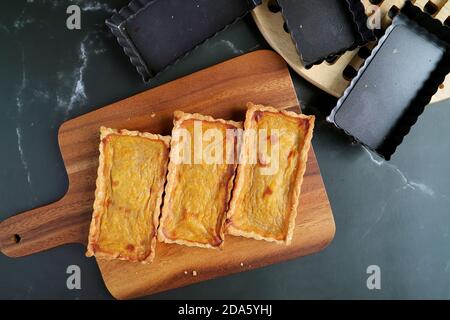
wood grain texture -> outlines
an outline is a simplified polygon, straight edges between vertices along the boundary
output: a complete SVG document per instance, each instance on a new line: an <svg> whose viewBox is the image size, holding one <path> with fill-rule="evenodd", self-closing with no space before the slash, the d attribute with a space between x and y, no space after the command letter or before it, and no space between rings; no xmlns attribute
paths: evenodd
<svg viewBox="0 0 450 320"><path fill-rule="evenodd" d="M150 265L142 265L132 264L120 261L98 261L103 278L108 289L115 298L122 299L128 299L151 294L191 284L225 275L249 270L314 253L324 249L333 239L335 231L335 225L316 159L312 150L311 151L302 191L292 244L288 246L282 245L240 237L226 236L224 249L220 251L158 243L154 262Z"/></svg>
<svg viewBox="0 0 450 320"><path fill-rule="evenodd" d="M129 98L62 124L59 133L59 143L69 178L69 188L65 197L53 204L27 212L3 221L0 225L0 247L2 252L11 257L20 257L68 243L86 243L91 216L98 160L99 126L144 131L166 135L171 133L174 110L197 112L226 119L243 120L245 116L245 106L248 101L275 106L281 109L298 109L298 100L285 62L274 52L262 50L242 56ZM103 278L109 290L114 297L121 299L133 298L182 286L224 275L247 270L317 252L327 246L333 238L335 230L334 220L315 156L311 149L303 186L294 238L292 246L282 246L260 241L227 236L224 251L211 250L158 243L155 262L149 266L120 261L98 261Z"/></svg>
<svg viewBox="0 0 450 320"><path fill-rule="evenodd" d="M267 41L272 47L276 51L284 58L294 71L317 87L336 97L340 97L349 84L349 79L344 78L344 69L349 66L357 70L361 67L364 61L358 54L358 49L344 54L338 59L332 63L324 62L307 70L300 59L294 44L289 33L285 31L283 26L284 22L280 12L271 12L268 7L268 3L275 0L263 0L263 4L252 11L254 19L259 29ZM422 9L429 3L438 10L432 15L442 22L446 21L450 14L450 3L445 0L413 0L413 3ZM392 21L389 17L388 12L394 7L401 8L406 0L384 0L379 3L381 23L385 29ZM447 77L445 81L433 97L431 103L442 101L450 98L450 77ZM378 7L371 4L369 0L362 0L367 12L369 15ZM372 49L375 43L372 43L367 46Z"/></svg>

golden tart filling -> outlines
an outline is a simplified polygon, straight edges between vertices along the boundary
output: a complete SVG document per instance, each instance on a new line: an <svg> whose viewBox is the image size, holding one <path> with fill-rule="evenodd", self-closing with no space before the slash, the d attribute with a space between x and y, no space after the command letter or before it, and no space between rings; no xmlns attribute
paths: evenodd
<svg viewBox="0 0 450 320"><path fill-rule="evenodd" d="M241 236L287 244L291 242L296 219L299 199L303 177L305 170L313 132L314 116L307 116L249 103L245 123L245 132L241 155L242 159L236 175L235 187L227 216L227 225L228 233L232 235Z"/></svg>
<svg viewBox="0 0 450 320"><path fill-rule="evenodd" d="M231 195L237 162L238 135L231 139L226 138L228 134L234 135L242 127L241 123L223 120L197 114L190 114L177 111L174 115L174 126L172 137L168 179L158 234L158 239L163 242L208 248L220 248L224 240L224 222L226 213Z"/></svg>
<svg viewBox="0 0 450 320"><path fill-rule="evenodd" d="M94 256L98 258L128 260L128 261L148 263L152 261L154 257L159 216L168 163L170 138L152 134L133 131L108 129L101 127L101 136L99 164L93 215L89 234L87 256Z"/></svg>

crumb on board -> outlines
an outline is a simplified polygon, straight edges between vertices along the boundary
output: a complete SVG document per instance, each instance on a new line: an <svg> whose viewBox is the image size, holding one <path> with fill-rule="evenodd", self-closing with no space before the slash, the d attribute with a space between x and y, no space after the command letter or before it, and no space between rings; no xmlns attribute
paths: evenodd
<svg viewBox="0 0 450 320"><path fill-rule="evenodd" d="M194 277L197 276L197 271L194 270L192 273L192 274Z"/></svg>
<svg viewBox="0 0 450 320"><path fill-rule="evenodd" d="M242 261L240 264L241 267L244 267L244 263Z"/></svg>
<svg viewBox="0 0 450 320"><path fill-rule="evenodd" d="M157 115L154 113L155 112L151 113L151 118L153 118Z"/></svg>
<svg viewBox="0 0 450 320"><path fill-rule="evenodd" d="M184 273L186 276L188 273L188 271L185 270Z"/></svg>

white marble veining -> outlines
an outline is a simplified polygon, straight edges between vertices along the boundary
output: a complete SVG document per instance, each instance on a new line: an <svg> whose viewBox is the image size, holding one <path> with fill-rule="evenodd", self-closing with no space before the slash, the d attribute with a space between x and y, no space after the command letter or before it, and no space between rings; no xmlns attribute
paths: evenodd
<svg viewBox="0 0 450 320"><path fill-rule="evenodd" d="M378 166L382 166L385 162L385 160L380 158L378 159L376 159L374 155L373 155L371 151L364 146L362 146L363 150L367 153L370 158L371 161Z"/></svg>
<svg viewBox="0 0 450 320"><path fill-rule="evenodd" d="M88 63L88 58L84 41L82 41L80 45L79 55L82 63L81 65L76 73L76 80L73 91L67 110L70 111L77 102L83 101L87 98L85 90L84 81L84 72L87 67Z"/></svg>
<svg viewBox="0 0 450 320"><path fill-rule="evenodd" d="M415 182L411 181L413 182L408 183L415 189L413 190L419 190L425 194L431 197L435 197L435 191L430 187L424 184Z"/></svg>
<svg viewBox="0 0 450 320"><path fill-rule="evenodd" d="M13 26L15 30L19 30L22 29L28 25L30 25L34 23L35 21L34 19L30 17L26 17L20 16L18 19L13 22Z"/></svg>
<svg viewBox="0 0 450 320"><path fill-rule="evenodd" d="M58 73L58 78L62 79L67 78L72 79L71 90L71 94L67 97L60 94L56 97L58 108L63 109L66 118L72 110L77 106L82 104L87 101L87 96L85 88L84 79L85 70L88 66L88 55L86 47L86 43L89 37L87 35L81 42L78 52L80 64L75 67L71 75L67 75L63 73Z"/></svg>
<svg viewBox="0 0 450 320"><path fill-rule="evenodd" d="M244 53L243 50L239 49L234 43L228 40L223 39L218 42L219 45L223 45L232 51L234 54L239 55Z"/></svg>
<svg viewBox="0 0 450 320"><path fill-rule="evenodd" d="M218 46L223 47L231 52L236 55L241 55L247 52L255 51L261 47L259 43L249 48L243 49L238 48L235 43L229 40L223 39L220 40L211 44L212 47L216 47Z"/></svg>
<svg viewBox="0 0 450 320"><path fill-rule="evenodd" d="M17 109L19 114L22 113L24 105L23 99L23 94L27 86L27 78L25 60L25 52L23 48L22 47L21 56L21 69L22 67L21 80L20 85L17 91L16 97L16 101Z"/></svg>
<svg viewBox="0 0 450 320"><path fill-rule="evenodd" d="M21 162L24 169L27 175L27 181L30 186L31 184L31 176L30 171L28 167L28 164L26 160L23 148L23 142L22 131L20 128L16 128L16 132L18 149Z"/></svg>
<svg viewBox="0 0 450 320"><path fill-rule="evenodd" d="M110 13L115 13L116 11L106 3L102 3L98 1L77 1L79 4L82 11L104 11Z"/></svg>
<svg viewBox="0 0 450 320"><path fill-rule="evenodd" d="M249 52L251 52L257 50L261 48L261 45L259 44L257 44L253 46L246 50Z"/></svg>
<svg viewBox="0 0 450 320"><path fill-rule="evenodd" d="M84 37L79 44L78 50L73 53L77 55L80 62L75 64L73 71L65 71L58 72L58 86L55 91L54 95L48 92L41 92L38 90L33 90L33 99L48 100L55 97L57 107L63 114L65 118L69 117L71 111L80 106L87 101L87 96L85 86L85 74L89 61L89 55L99 55L107 52L107 49L102 45L102 41L98 41L99 35L94 30ZM46 5L53 9L68 6L64 2L55 0L28 0L20 13L11 25L6 25L0 24L0 32L11 34L22 32L24 28L32 24L39 23L33 16L28 14L30 11L30 6L42 5ZM94 0L74 0L70 3L79 5L82 12L106 12L111 14L116 11L107 3ZM29 101L26 101L24 94L28 84L25 62L24 52L22 50L22 70L20 86L18 86L16 94L16 103L19 115ZM102 38L110 36L109 31L105 36L102 32Z"/></svg>
<svg viewBox="0 0 450 320"><path fill-rule="evenodd" d="M27 0L27 4L34 4L38 3L44 5L49 4L51 8L56 8L62 6L67 6L71 4L79 5L82 11L104 11L112 13L116 11L107 3L102 2L93 0L94 1L80 0L71 0L68 5L66 2L58 0L42 0L38 1L32 0Z"/></svg>
<svg viewBox="0 0 450 320"><path fill-rule="evenodd" d="M37 100L43 100L48 101L51 97L51 93L47 90L34 89L32 93L33 94L33 98Z"/></svg>
<svg viewBox="0 0 450 320"><path fill-rule="evenodd" d="M362 235L360 239L361 240L362 240L368 236L371 232L374 227L384 218L386 210L387 205L389 201L385 201L382 206L375 221L374 222L369 224L369 226Z"/></svg>
<svg viewBox="0 0 450 320"><path fill-rule="evenodd" d="M35 23L35 19L32 16L26 15L26 7L23 7L22 11L21 12L18 17L14 20L12 24L12 28L16 31L19 31L27 26L32 24Z"/></svg>
<svg viewBox="0 0 450 320"><path fill-rule="evenodd" d="M434 198L439 197L446 200L450 202L450 197L446 195L436 192L431 186L415 181L410 180L405 173L401 171L398 167L393 164L388 162L383 159L376 156L366 147L362 146L362 148L369 157L370 161L378 167L388 168L400 178L402 182L401 186L393 190L389 197L385 198L382 202L376 218L374 222L370 224L366 230L362 233L361 240L367 237L378 224L382 221L385 216L386 210L391 202L397 198L398 198L398 193L405 190L409 190L413 192L419 192L429 197Z"/></svg>
<svg viewBox="0 0 450 320"><path fill-rule="evenodd" d="M94 49L93 51L95 55L99 55L107 52L109 51L105 48L96 48L98 49Z"/></svg>
<svg viewBox="0 0 450 320"><path fill-rule="evenodd" d="M401 171L398 167L380 158L378 159L374 156L370 150L363 146L363 150L368 154L370 159L372 163L379 167L383 167L383 166L388 168L397 174L401 179L403 183L402 187L396 190L396 192L402 190L409 189L421 192L431 197L435 197L436 193L431 187L425 184L415 181L408 179L407 175Z"/></svg>

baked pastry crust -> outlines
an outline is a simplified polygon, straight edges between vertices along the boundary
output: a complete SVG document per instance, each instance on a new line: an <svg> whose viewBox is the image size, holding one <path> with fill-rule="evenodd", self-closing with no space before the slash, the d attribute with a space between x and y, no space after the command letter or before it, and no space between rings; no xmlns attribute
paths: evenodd
<svg viewBox="0 0 450 320"><path fill-rule="evenodd" d="M230 164L225 164L221 166L213 164L201 164L201 169L194 164L176 164L174 160L175 154L175 137L172 141L164 203L158 231L158 240L162 242L203 248L218 249L222 248L224 240L224 224L232 191L237 162L239 141L235 141L234 148L237 160ZM199 114L193 114L174 111L174 131L183 128L184 123L191 120L209 124L216 128L237 130L242 128L242 122L229 121ZM185 184L200 184L195 186L199 190L194 194L189 192L180 177L189 170L198 170L194 175L199 174L195 178L189 177ZM212 216L217 215L217 219L209 224L199 216L204 216L206 211L205 207L218 209ZM214 200L202 198L206 190L214 190L213 188L218 188L217 193L213 193ZM206 172L215 166L217 174L211 175ZM204 204L202 208L196 207L193 203ZM175 221L180 215L184 215L181 220ZM220 174L224 177L225 182L220 180ZM201 202L212 200L206 204ZM220 190L225 191L221 196ZM207 189L206 184L212 188ZM179 212L185 210L184 214ZM193 212L188 212L190 208Z"/></svg>
<svg viewBox="0 0 450 320"><path fill-rule="evenodd" d="M282 232L262 232L256 221L253 221L253 227L251 222L252 212L244 212L242 208L246 206L244 199L246 191L248 193L247 202L249 198L256 201L261 200L262 204L259 208L261 212L255 213L259 216L258 220L267 226L266 221L271 221L270 218L276 219L281 217L273 217L273 212L264 212L264 208L269 208L269 198L281 194L279 189L286 186L283 184L279 185L272 195L272 191L269 186L264 185L262 189L269 190L267 200L267 206L264 205L266 200L266 190L261 196L255 191L259 188L254 184L263 183L263 179L247 181L247 177L249 173L254 172L258 169L259 164L253 165L249 163L250 153L249 135L244 134L244 139L242 147L241 164L238 168L235 183L235 187L227 216L227 233L236 236L240 236L284 244L290 244L292 240L293 232L295 225L300 194L313 132L315 117L277 109L269 106L257 105L248 102L248 109L244 126L245 130L252 129L257 129L257 124L258 120L255 120L255 114L262 118L266 113L288 117L287 119L298 119L298 126L300 127L303 143L299 142L294 153L297 160L296 168L293 174L293 179L288 181L288 191L284 194L290 194L289 199L282 198L276 203L281 203L288 202L286 215L282 217L282 222L277 221L284 226ZM244 228L238 224L244 221L251 226ZM281 174L286 174L285 167L281 168ZM289 160L292 150L286 160L289 166ZM280 163L284 160L280 156Z"/></svg>
<svg viewBox="0 0 450 320"><path fill-rule="evenodd" d="M93 207L93 212L88 241L86 256L96 256L97 258L110 260L114 259L125 260L133 262L149 263L153 261L155 253L156 239L156 232L158 227L161 204L168 163L168 157L171 137L135 131L118 130L102 127L100 129L99 162L98 173L96 184L95 199ZM162 142L163 146L160 159L160 163L155 164L160 167L160 177L155 177L153 184L149 183L149 187L157 186L157 190L152 191L156 196L154 208L146 207L142 209L142 214L149 214L152 221L148 221L153 225L153 231L140 229L142 234L136 235L136 230L123 230L126 226L126 221L130 219L126 214L132 215L136 221L130 223L130 228L136 227L139 221L132 209L115 216L115 221L105 227L105 229L112 226L116 227L120 223L120 234L115 239L112 230L102 230L102 223L113 197L107 189L109 185L114 185L110 176L111 168L108 173L105 172L111 164L107 163L108 159L106 155L106 150L108 138L116 136L123 137L139 137L148 139L158 142ZM121 236L128 231L134 236L141 236L146 237L145 232L152 232L153 234L147 243L135 243L131 244L120 243ZM106 232L104 243L100 238L102 232ZM146 200L150 202L150 195ZM117 246L123 246L118 250ZM136 160L132 162L136 165ZM152 166L156 163L152 161ZM111 250L111 246L116 249ZM111 241L114 242L112 246Z"/></svg>

